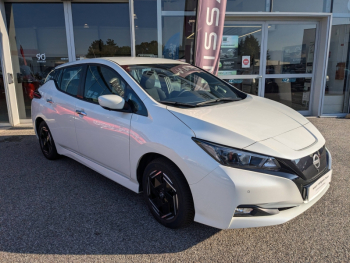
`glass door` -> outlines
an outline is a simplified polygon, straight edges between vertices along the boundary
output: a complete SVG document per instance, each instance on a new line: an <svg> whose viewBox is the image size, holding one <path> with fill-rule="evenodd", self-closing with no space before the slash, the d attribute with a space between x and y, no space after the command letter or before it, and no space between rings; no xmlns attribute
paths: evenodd
<svg viewBox="0 0 350 263"><path fill-rule="evenodd" d="M220 53L220 60L218 76L228 82L232 84L239 89L247 93L254 95L260 95L259 92L261 84L262 74L262 69L261 65L262 59L262 50L264 35L264 23L254 22L255 23L231 21L226 21L224 27L222 43Z"/></svg>
<svg viewBox="0 0 350 263"><path fill-rule="evenodd" d="M283 21L265 21L261 22L235 21L225 21L223 36L220 54L220 62L218 76L244 92L254 95L262 96L284 104L296 110L305 115L310 114L310 98L312 98L312 88L314 73L314 65L317 30L318 22L311 22L293 21L289 22Z"/></svg>
<svg viewBox="0 0 350 263"><path fill-rule="evenodd" d="M6 100L6 96L4 84L4 79L1 62L2 62L2 57L1 59L2 53L1 51L0 53L0 124L5 123L9 123L8 112L7 104Z"/></svg>
<svg viewBox="0 0 350 263"><path fill-rule="evenodd" d="M6 17L9 37L12 62L14 83L16 91L17 102L20 119L30 119L31 115L31 101L33 98L34 91L38 89L43 83L48 73L55 67L61 64L68 62L68 53L64 12L64 8L62 3L5 3ZM41 15L32 15L34 14L43 14Z"/></svg>
<svg viewBox="0 0 350 263"><path fill-rule="evenodd" d="M266 35L264 48L263 75L262 95L266 98L268 98L284 104L296 110L305 115L309 115L311 112L310 98L312 98L312 87L314 75L314 66L317 29L317 22L276 22L266 22Z"/></svg>

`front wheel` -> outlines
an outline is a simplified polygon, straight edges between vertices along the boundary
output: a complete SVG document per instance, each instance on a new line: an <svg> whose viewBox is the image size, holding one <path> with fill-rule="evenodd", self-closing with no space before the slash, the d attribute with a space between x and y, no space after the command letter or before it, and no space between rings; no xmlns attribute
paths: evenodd
<svg viewBox="0 0 350 263"><path fill-rule="evenodd" d="M152 214L158 222L167 227L175 229L184 227L193 222L195 212L194 211L194 206L191 192L188 184L184 176L176 165L165 158L157 158L148 164L144 172L143 179L143 191L146 202Z"/></svg>
<svg viewBox="0 0 350 263"><path fill-rule="evenodd" d="M52 160L59 158L59 154L58 154L56 149L55 144L50 131L45 121L42 121L39 126L38 131L39 141L42 152L47 159Z"/></svg>

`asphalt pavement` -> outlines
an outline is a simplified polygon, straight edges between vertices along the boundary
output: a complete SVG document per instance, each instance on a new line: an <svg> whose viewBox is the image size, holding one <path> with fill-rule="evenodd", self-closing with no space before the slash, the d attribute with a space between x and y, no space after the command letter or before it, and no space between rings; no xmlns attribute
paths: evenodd
<svg viewBox="0 0 350 263"><path fill-rule="evenodd" d="M285 224L269 227L229 230L220 230L196 223L185 229L171 230L159 225L153 218L145 205L141 196L132 192L73 160L65 157L55 161L46 160L40 150L38 142L32 129L18 129L0 130L0 262L350 262L350 120L331 118L311 118L310 121L315 124L326 138L328 147L333 157L333 177L330 189L320 201L301 215Z"/></svg>

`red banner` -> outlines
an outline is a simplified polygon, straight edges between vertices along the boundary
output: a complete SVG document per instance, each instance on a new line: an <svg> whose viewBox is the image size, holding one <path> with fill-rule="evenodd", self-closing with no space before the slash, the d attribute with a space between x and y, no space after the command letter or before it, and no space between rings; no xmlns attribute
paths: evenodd
<svg viewBox="0 0 350 263"><path fill-rule="evenodd" d="M220 59L220 51L222 39L225 15L226 7L227 0L197 0L199 1L197 13L197 24L196 47L196 58L195 65L216 75L217 75Z"/></svg>

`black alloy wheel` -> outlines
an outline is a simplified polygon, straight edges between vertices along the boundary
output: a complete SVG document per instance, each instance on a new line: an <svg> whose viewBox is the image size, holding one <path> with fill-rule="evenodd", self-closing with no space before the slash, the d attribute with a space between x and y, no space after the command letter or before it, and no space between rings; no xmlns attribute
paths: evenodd
<svg viewBox="0 0 350 263"><path fill-rule="evenodd" d="M166 174L162 171L155 170L148 176L147 193L148 197L153 209L161 218L165 220L169 220L173 219L176 215L178 210L178 199L177 192L172 182Z"/></svg>
<svg viewBox="0 0 350 263"><path fill-rule="evenodd" d="M38 132L40 145L42 152L47 159L52 160L57 159L59 156L56 149L55 144L50 131L46 123L47 122L42 121L39 126Z"/></svg>
<svg viewBox="0 0 350 263"><path fill-rule="evenodd" d="M143 182L143 189L145 200L152 214L158 222L167 227L172 228L180 228L189 225L194 220L194 208L192 196L189 186L186 179L177 166L165 158L158 158L149 163L144 171Z"/></svg>

